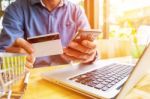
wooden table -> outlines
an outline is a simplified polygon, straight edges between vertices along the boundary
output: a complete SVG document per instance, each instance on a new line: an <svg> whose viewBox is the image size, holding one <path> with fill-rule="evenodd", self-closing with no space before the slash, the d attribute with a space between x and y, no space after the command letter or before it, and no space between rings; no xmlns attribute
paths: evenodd
<svg viewBox="0 0 150 99"><path fill-rule="evenodd" d="M55 84L49 82L41 78L40 74L47 71L51 71L55 69L60 69L66 66L50 66L52 67L47 67L34 69L30 70L31 74L29 81L29 83L27 89L23 98L24 99L89 99L89 98L85 96L75 92L62 87ZM126 99L150 99L150 72L137 84L125 98Z"/></svg>

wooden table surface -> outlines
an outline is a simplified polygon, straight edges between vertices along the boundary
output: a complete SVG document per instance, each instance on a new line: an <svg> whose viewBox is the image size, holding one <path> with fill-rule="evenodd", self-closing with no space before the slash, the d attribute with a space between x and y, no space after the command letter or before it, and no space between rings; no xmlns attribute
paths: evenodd
<svg viewBox="0 0 150 99"><path fill-rule="evenodd" d="M28 86L24 96L23 99L89 99L89 98L85 96L75 92L67 89L55 84L49 82L41 78L40 74L47 71L51 71L55 69L60 69L66 66L52 66L48 67L38 68L30 70L31 73ZM150 71L129 93L125 98L126 99L150 99Z"/></svg>

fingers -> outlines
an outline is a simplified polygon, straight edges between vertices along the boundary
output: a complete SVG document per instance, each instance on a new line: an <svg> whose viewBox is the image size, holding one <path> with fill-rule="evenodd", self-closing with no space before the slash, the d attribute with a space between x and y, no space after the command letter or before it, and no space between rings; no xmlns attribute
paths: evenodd
<svg viewBox="0 0 150 99"><path fill-rule="evenodd" d="M23 48L26 52L30 54L33 53L34 49L33 51L32 45L25 40L21 38L20 38L16 39L16 40L12 46L14 46Z"/></svg>
<svg viewBox="0 0 150 99"><path fill-rule="evenodd" d="M74 50L70 48L65 48L64 51L65 54L71 57L77 58L77 59L81 60L85 60L91 56L88 54L82 53L78 51Z"/></svg>
<svg viewBox="0 0 150 99"><path fill-rule="evenodd" d="M73 57L69 56L65 54L62 54L61 56L66 62L70 63L71 61L76 62L80 62L84 61L84 60Z"/></svg>
<svg viewBox="0 0 150 99"><path fill-rule="evenodd" d="M15 47L11 46L12 47L9 47L5 49L6 51L6 52L19 53L27 54L27 52L23 49L19 47Z"/></svg>
<svg viewBox="0 0 150 99"><path fill-rule="evenodd" d="M27 56L27 61L33 64L34 64L35 60L35 58L32 54Z"/></svg>
<svg viewBox="0 0 150 99"><path fill-rule="evenodd" d="M71 56L65 53L62 55L62 57L66 62L70 63L71 61L76 62L85 63L83 64L88 63L94 60L96 54L96 50L95 52L88 56L84 59L83 59L80 57L81 58L77 57Z"/></svg>
<svg viewBox="0 0 150 99"><path fill-rule="evenodd" d="M93 43L93 42L86 40L84 40L80 43L72 41L68 46L69 47L83 53L91 54L92 53L96 50L96 44Z"/></svg>
<svg viewBox="0 0 150 99"><path fill-rule="evenodd" d="M92 49L82 45L76 42L71 42L69 45L69 47L83 53L90 54L94 52L95 48L92 48Z"/></svg>
<svg viewBox="0 0 150 99"><path fill-rule="evenodd" d="M94 60L96 56L96 51L92 54L91 55L89 58L82 62L83 63L88 63Z"/></svg>
<svg viewBox="0 0 150 99"><path fill-rule="evenodd" d="M33 63L27 61L26 63L26 67L29 68L33 68Z"/></svg>
<svg viewBox="0 0 150 99"><path fill-rule="evenodd" d="M92 49L96 49L96 44L93 42L87 40L83 40L81 43L82 45L87 47L88 48Z"/></svg>
<svg viewBox="0 0 150 99"><path fill-rule="evenodd" d="M33 68L33 65L35 61L35 57L33 55L29 55L27 56L27 60L26 67L29 68Z"/></svg>

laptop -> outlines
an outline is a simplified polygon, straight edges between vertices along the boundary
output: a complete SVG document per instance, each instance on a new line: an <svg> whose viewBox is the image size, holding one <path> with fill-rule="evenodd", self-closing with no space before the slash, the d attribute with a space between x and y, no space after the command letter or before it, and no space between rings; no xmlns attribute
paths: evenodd
<svg viewBox="0 0 150 99"><path fill-rule="evenodd" d="M149 68L150 63L149 58L150 60L150 44L148 44L143 52L143 53L139 59L136 63L137 64L131 64L121 63L110 61L112 62L107 61L103 62L104 61L98 61L92 64L84 66L85 65L73 65L65 67L65 68L53 71L45 72L42 74L42 78L59 85L70 89L90 97L91 98L95 98L108 99L112 98L119 99L123 99L127 94L138 82L146 73Z"/></svg>

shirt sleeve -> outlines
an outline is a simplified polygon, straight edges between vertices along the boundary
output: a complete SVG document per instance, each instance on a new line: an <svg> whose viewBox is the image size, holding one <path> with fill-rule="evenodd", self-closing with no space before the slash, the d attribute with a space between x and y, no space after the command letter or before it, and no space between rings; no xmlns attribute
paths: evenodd
<svg viewBox="0 0 150 99"><path fill-rule="evenodd" d="M6 49L4 48L12 44L16 39L16 38L23 37L24 37L23 26L23 12L21 10L21 6L20 8L18 4L14 2L14 3L11 4L5 11L5 12L2 24L3 26L3 28L0 34L0 51L4 51Z"/></svg>
<svg viewBox="0 0 150 99"><path fill-rule="evenodd" d="M76 16L75 20L77 28L77 30L84 29L82 30L86 29L90 29L91 28L89 22L85 13L84 9L80 8L82 7L77 7L76 10Z"/></svg>

